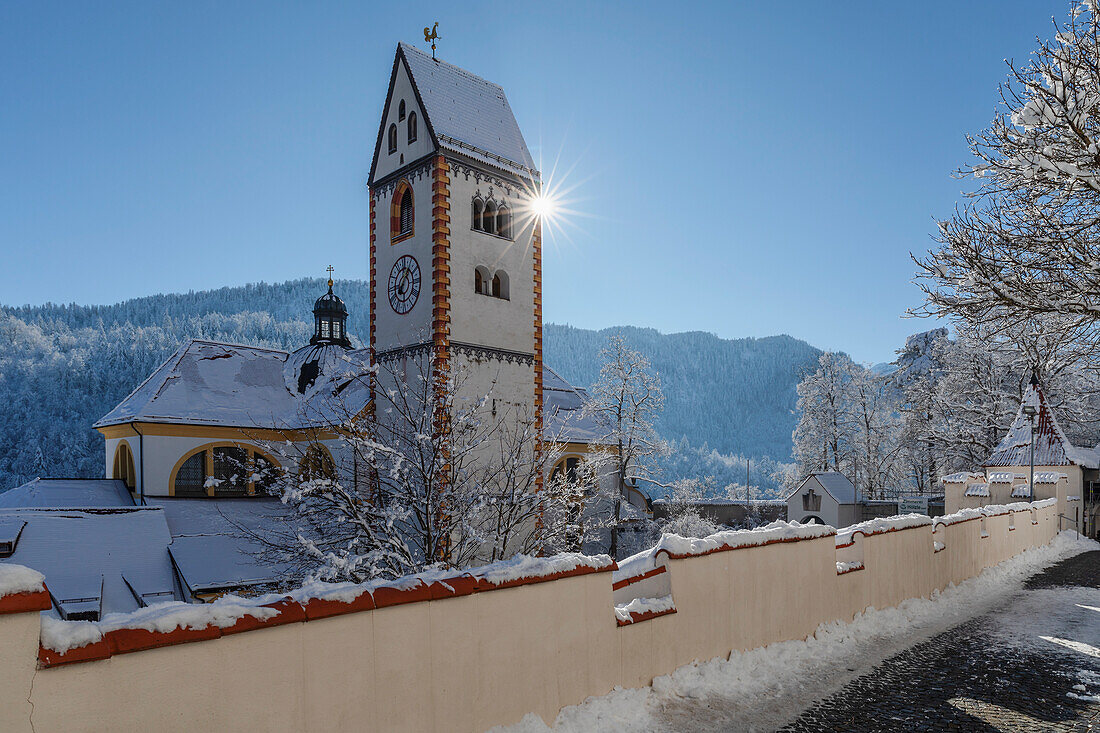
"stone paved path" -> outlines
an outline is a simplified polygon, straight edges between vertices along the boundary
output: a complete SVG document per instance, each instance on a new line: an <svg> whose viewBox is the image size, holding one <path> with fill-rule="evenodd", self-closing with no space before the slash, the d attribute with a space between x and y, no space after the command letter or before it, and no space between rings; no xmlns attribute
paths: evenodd
<svg viewBox="0 0 1100 733"><path fill-rule="evenodd" d="M893 656L802 713L798 719L779 730L792 732L849 731L1100 731L1100 619L1100 551L1084 553L1058 563L1030 578L1024 591L1003 606Z"/></svg>

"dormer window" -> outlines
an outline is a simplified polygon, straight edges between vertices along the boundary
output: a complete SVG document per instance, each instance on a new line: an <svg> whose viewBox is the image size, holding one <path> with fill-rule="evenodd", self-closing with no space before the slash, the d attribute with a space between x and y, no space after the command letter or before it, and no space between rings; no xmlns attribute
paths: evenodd
<svg viewBox="0 0 1100 733"><path fill-rule="evenodd" d="M406 118L406 104L404 100L401 100L399 104L398 119L400 121L404 121Z"/></svg>
<svg viewBox="0 0 1100 733"><path fill-rule="evenodd" d="M396 124L392 124L389 126L388 137L388 151L390 155L397 151L397 128Z"/></svg>
<svg viewBox="0 0 1100 733"><path fill-rule="evenodd" d="M410 143L415 142L417 138L417 117L415 112L409 114L407 124L407 142Z"/></svg>

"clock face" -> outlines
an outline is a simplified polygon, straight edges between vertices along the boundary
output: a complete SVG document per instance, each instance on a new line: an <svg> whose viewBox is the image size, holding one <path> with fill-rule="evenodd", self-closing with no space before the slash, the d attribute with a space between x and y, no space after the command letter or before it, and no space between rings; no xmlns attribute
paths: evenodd
<svg viewBox="0 0 1100 733"><path fill-rule="evenodd" d="M421 277L419 265L411 255L405 255L398 259L391 270L388 283L388 294L390 305L397 314L406 314L412 309L418 298L421 286Z"/></svg>

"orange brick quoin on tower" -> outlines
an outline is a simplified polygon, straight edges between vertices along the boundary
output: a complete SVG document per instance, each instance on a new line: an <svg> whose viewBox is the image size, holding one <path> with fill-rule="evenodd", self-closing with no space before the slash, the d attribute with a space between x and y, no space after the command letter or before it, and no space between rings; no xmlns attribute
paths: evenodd
<svg viewBox="0 0 1100 733"><path fill-rule="evenodd" d="M543 342L541 244L541 221L536 220L532 240L533 263L534 327L534 372L535 384L534 405L535 409L536 459L541 461L543 421ZM537 491L542 491L544 478L540 470L535 478ZM542 525L542 511L540 506L538 521L540 528Z"/></svg>
<svg viewBox="0 0 1100 733"><path fill-rule="evenodd" d="M450 267L449 238L450 234L449 167L443 156L437 156L433 167L432 252L433 281L432 304L433 309L432 322L432 377L435 381L435 413L433 418L435 432L442 438L449 429L449 417L446 406L448 385L450 332ZM439 549L439 561L447 561L451 555L445 539ZM440 480L445 481L449 467L445 465L440 472ZM446 506L440 505L441 523L445 524Z"/></svg>

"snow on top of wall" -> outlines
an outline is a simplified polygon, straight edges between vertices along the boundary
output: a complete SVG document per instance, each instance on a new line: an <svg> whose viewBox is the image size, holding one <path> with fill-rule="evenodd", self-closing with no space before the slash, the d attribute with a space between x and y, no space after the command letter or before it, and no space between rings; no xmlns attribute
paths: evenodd
<svg viewBox="0 0 1100 733"><path fill-rule="evenodd" d="M19 593L38 592L44 590L44 584L45 576L41 573L25 566L5 563L0 565L0 597Z"/></svg>
<svg viewBox="0 0 1100 733"><path fill-rule="evenodd" d="M937 517L932 520L934 525L951 525L986 516L997 516L1015 512L1028 511L1032 509L1040 509L1056 505L1057 501L1054 497L1033 502L1016 502L1004 505L990 505L974 508L964 508L953 514Z"/></svg>
<svg viewBox="0 0 1100 733"><path fill-rule="evenodd" d="M932 519L927 515L916 513L895 516L875 518L845 527L836 533L836 546L845 545L850 543L853 535L857 532L867 536L921 526L927 526L932 524Z"/></svg>
<svg viewBox="0 0 1100 733"><path fill-rule="evenodd" d="M1061 472L1047 471L1035 473L1035 484L1054 484L1063 479L1068 479L1067 474Z"/></svg>
<svg viewBox="0 0 1100 733"><path fill-rule="evenodd" d="M984 479L985 477L984 473L968 472L957 472L944 476L940 479L942 483L964 483L971 479Z"/></svg>
<svg viewBox="0 0 1100 733"><path fill-rule="evenodd" d="M1028 498L1031 494L1030 484L1024 483L1023 484L1019 484L1013 487L1011 494L1011 498Z"/></svg>
<svg viewBox="0 0 1100 733"><path fill-rule="evenodd" d="M43 647L60 653L100 641L107 632L123 629L139 629L157 633L167 633L178 629L200 629L212 626L228 628L247 615L265 621L278 615L279 610L258 604L255 599L245 599L234 596L225 596L209 604L198 604L176 601L155 604L127 613L108 613L99 622L79 621L64 621L44 614L42 620L41 643Z"/></svg>
<svg viewBox="0 0 1100 733"><path fill-rule="evenodd" d="M1010 472L991 472L989 475L989 483L1011 483L1017 479L1026 479L1027 477L1021 474Z"/></svg>
<svg viewBox="0 0 1100 733"><path fill-rule="evenodd" d="M664 552L674 558L704 555L713 552L758 546L775 542L808 539L833 535L836 531L832 526L817 524L804 524L779 520L762 527L749 530L726 530L701 538L688 538L673 534L664 534L655 545L618 563L618 570L612 574L615 582L641 574L655 567L657 553Z"/></svg>
<svg viewBox="0 0 1100 733"><path fill-rule="evenodd" d="M562 553L548 557L537 557L519 554L512 558L481 567L470 571L472 575L493 585L499 585L520 580L551 576L572 571L582 567L601 570L613 567L616 563L607 555L586 556L580 553Z"/></svg>
<svg viewBox="0 0 1100 733"><path fill-rule="evenodd" d="M676 609L671 595L647 598L636 598L626 603L614 606L614 612L617 620L623 622L632 622L634 613L640 615L654 613L660 613Z"/></svg>
<svg viewBox="0 0 1100 733"><path fill-rule="evenodd" d="M969 485L964 493L965 496L974 497L990 497L989 484L983 483L976 483Z"/></svg>

